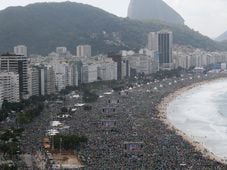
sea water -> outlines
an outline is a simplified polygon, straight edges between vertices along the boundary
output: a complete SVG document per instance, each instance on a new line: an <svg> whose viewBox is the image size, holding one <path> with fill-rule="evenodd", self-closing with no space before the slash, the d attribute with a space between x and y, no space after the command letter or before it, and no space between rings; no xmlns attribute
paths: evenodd
<svg viewBox="0 0 227 170"><path fill-rule="evenodd" d="M220 158L227 159L227 79L220 79L203 84L184 92L169 103L169 105L167 108L167 117L169 120L175 127L183 132L194 141L198 142L211 152Z"/></svg>

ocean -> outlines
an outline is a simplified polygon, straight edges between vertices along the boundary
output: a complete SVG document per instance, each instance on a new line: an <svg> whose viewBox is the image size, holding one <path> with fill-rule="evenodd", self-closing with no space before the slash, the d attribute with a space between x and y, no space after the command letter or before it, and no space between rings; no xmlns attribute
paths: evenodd
<svg viewBox="0 0 227 170"><path fill-rule="evenodd" d="M195 87L182 93L172 101L169 104L167 108L167 119L179 130L183 132L194 141L198 142L215 155L222 159L227 159L227 79L219 79Z"/></svg>

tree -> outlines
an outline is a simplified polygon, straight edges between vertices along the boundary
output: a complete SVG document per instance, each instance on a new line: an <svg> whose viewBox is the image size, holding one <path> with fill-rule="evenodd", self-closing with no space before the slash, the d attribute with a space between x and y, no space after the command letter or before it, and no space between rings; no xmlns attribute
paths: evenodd
<svg viewBox="0 0 227 170"><path fill-rule="evenodd" d="M85 88L83 95L83 101L89 103L97 101L97 100L99 96L97 94L93 93L90 91L86 89Z"/></svg>

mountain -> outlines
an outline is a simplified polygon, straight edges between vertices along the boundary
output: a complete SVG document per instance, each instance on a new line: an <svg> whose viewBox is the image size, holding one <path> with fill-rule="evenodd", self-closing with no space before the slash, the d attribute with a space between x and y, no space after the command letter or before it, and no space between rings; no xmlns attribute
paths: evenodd
<svg viewBox="0 0 227 170"><path fill-rule="evenodd" d="M11 7L4 10L0 11L0 53L4 53L8 51L12 51L12 47L19 44L24 44L29 47L30 53L41 54L45 55L55 50L56 46L66 46L71 52L75 53L76 46L80 44L92 44L93 54L101 53L114 52L121 50L138 49L146 45L148 32L154 31L158 31L162 29L168 29L173 31L174 37L174 43L193 46L197 48L202 48L212 50L223 49L220 45L214 41L192 30L185 25L175 26L171 26L157 21L147 22L136 21L128 18L121 18L94 7L82 4L70 2L66 2L62 3L40 3L29 5L25 7Z"/></svg>
<svg viewBox="0 0 227 170"><path fill-rule="evenodd" d="M225 32L219 36L214 40L218 41L227 41L227 31Z"/></svg>
<svg viewBox="0 0 227 170"><path fill-rule="evenodd" d="M184 24L184 19L174 10L163 1L161 0L131 0L130 3L128 10L128 16L129 18L143 21L152 20L159 20L167 23L176 24Z"/></svg>

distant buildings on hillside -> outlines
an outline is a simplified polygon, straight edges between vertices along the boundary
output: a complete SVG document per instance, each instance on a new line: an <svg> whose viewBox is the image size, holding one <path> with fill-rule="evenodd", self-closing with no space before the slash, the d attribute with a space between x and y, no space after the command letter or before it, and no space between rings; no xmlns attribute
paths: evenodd
<svg viewBox="0 0 227 170"><path fill-rule="evenodd" d="M17 45L19 46L15 46L14 49L14 53L17 55L21 55L25 57L28 57L28 53L27 48L25 45Z"/></svg>
<svg viewBox="0 0 227 170"><path fill-rule="evenodd" d="M4 99L10 102L17 102L23 99L29 98L31 96L36 96L53 94L62 90L69 86L78 86L79 84L90 83L98 81L119 80L140 75L148 75L163 69L168 70L180 67L187 69L194 67L201 68L208 65L214 64L214 68L218 68L222 69L226 68L227 56L227 52L209 52L194 48L176 45L173 45L173 35L171 31L165 30L157 32L150 32L148 35L147 48L142 49L137 52L131 51L122 51L113 54L92 56L91 45L80 45L76 47L76 54L74 55L70 53L66 47L57 47L55 52L51 52L47 56L35 55L28 55L28 48L24 45L19 45L14 47L14 53L7 53L0 56L0 107Z"/></svg>
<svg viewBox="0 0 227 170"><path fill-rule="evenodd" d="M78 57L89 57L87 58L91 57L91 46L89 45L80 45L78 46L77 47L77 51L76 49L77 53L76 52L77 56Z"/></svg>

